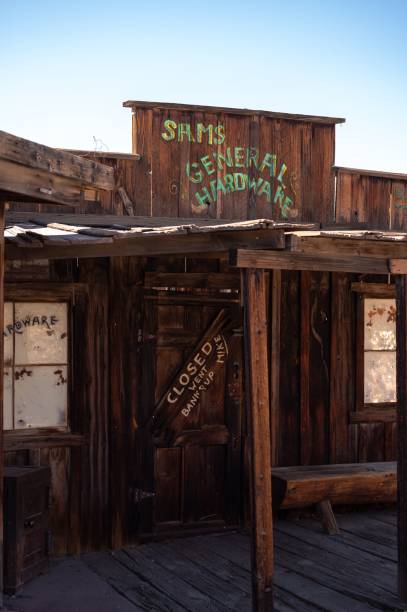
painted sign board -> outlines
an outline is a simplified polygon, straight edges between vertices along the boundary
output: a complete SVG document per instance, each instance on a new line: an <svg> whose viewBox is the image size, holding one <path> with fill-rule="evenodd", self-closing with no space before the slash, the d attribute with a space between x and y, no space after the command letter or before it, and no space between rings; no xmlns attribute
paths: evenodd
<svg viewBox="0 0 407 612"><path fill-rule="evenodd" d="M150 421L150 428L155 438L160 438L168 442L174 439L175 433L173 423L177 421L177 429L188 429L188 423L190 415L198 410L201 397L213 384L220 369L224 367L229 354L228 341L230 330L225 329L230 322L226 309L222 309L178 371L160 400Z"/></svg>
<svg viewBox="0 0 407 612"><path fill-rule="evenodd" d="M331 223L334 219L334 177L333 173L335 125L339 120L234 109L128 102L133 112L133 152L142 156L135 166L135 205L138 213L161 217L244 219L266 218L285 221L290 220Z"/></svg>

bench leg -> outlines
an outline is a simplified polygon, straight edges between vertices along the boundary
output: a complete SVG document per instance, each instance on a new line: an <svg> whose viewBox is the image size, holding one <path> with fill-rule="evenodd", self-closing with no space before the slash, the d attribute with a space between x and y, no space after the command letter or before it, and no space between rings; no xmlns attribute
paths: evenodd
<svg viewBox="0 0 407 612"><path fill-rule="evenodd" d="M328 498L316 504L317 510L321 518L322 524L326 532L330 535L335 535L340 533L335 517L332 507L331 503Z"/></svg>

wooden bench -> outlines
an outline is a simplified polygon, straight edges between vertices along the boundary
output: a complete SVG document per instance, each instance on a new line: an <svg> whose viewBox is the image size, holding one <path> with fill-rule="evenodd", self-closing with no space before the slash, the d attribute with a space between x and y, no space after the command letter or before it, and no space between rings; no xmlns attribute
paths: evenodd
<svg viewBox="0 0 407 612"><path fill-rule="evenodd" d="M391 503L396 501L397 493L397 462L377 462L375 463L341 464L310 466L277 467L272 469L273 495L273 507L279 509L290 509L316 506L321 516L322 522L325 528L330 534L339 532L332 509L332 504L343 504L350 505L374 503Z"/></svg>

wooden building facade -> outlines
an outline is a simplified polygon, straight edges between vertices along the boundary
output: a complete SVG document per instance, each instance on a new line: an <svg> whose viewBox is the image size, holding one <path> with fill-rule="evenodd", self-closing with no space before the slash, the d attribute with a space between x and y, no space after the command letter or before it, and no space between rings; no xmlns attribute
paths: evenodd
<svg viewBox="0 0 407 612"><path fill-rule="evenodd" d="M5 465L49 465L52 476L51 528L54 554L72 554L138 542L152 537L235 528L249 522L250 442L257 427L246 404L265 400L248 396L267 382L270 453L273 466L299 466L396 460L397 401L390 395L366 400L365 305L376 299L391 319L396 293L390 260L407 257L403 234L407 229L407 177L334 167L335 125L343 119L156 103L126 102L133 112L133 155L74 151L83 159L113 167L115 189L88 188L73 212L49 201L40 203L14 202L7 205L6 228L5 301L11 304L46 304L49 318L62 303L66 309L66 356L59 366L67 373L66 419L55 426L14 422L4 434ZM290 251L289 263L237 264L230 252ZM258 349L243 339L250 328L260 339ZM388 354L391 372L390 388L395 380L396 356ZM261 310L257 313L246 308L249 294ZM268 323L262 330L255 325L266 317ZM360 256L360 266L350 263Z"/></svg>
<svg viewBox="0 0 407 612"><path fill-rule="evenodd" d="M3 589L3 504L8 505L3 495L3 468L8 462L7 444L4 439L4 429L14 430L14 419L9 417L17 399L14 393L14 381L33 374L24 368L14 368L15 335L21 335L23 325L21 321L10 320L10 310L16 311L14 301L12 308L10 300L20 299L20 306L24 305L24 288L20 287L18 298L14 292L4 299L4 245L5 209L14 201L24 202L27 207L46 205L50 202L59 205L63 208L69 206L78 206L83 199L86 189L111 190L115 184L112 169L89 160L85 160L65 152L49 148L4 132L0 132L0 227L1 233L0 248L0 318L3 330L0 349L4 354L4 359L1 363L0 422L0 431L2 460L0 462L0 496L2 500L0 507L0 538L2 555L0 561L0 577L1 593ZM28 412L35 412L36 404L35 394L39 392L38 387L23 391L24 398L20 403L20 409L23 405ZM33 457L28 455L30 446L24 446L28 454L25 460L16 463L28 465L33 464ZM23 550L24 543L18 542L18 557ZM46 315L41 321L51 327ZM35 409L28 407L31 402ZM17 228L15 235L20 234ZM38 347L44 351L44 346ZM0 599L1 606L2 593Z"/></svg>

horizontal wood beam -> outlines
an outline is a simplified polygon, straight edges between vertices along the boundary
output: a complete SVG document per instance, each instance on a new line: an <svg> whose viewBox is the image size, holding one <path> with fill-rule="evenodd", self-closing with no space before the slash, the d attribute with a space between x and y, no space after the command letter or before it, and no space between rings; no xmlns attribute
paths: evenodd
<svg viewBox="0 0 407 612"><path fill-rule="evenodd" d="M36 202L46 202L77 207L81 204L83 196L81 185L66 178L24 166L0 158L0 191L5 195L8 200L30 200Z"/></svg>
<svg viewBox="0 0 407 612"><path fill-rule="evenodd" d="M396 370L397 388L397 444L398 448L397 459L398 491L397 507L398 517L398 589L400 598L407 601L407 275L397 275L396 280L397 318L396 322L397 340Z"/></svg>
<svg viewBox="0 0 407 612"><path fill-rule="evenodd" d="M124 107L132 108L134 112L140 109L156 109L171 110L185 112L205 112L213 114L228 114L246 116L258 116L260 115L272 118L281 119L286 119L292 121L297 121L331 125L333 124L346 122L344 118L340 118L321 116L292 114L288 113L258 110L233 108L173 103L142 101L135 101L129 100L122 103Z"/></svg>
<svg viewBox="0 0 407 612"><path fill-rule="evenodd" d="M239 249L230 253L230 265L240 268L251 268L318 271L349 272L367 274L387 274L389 271L387 259L377 259L369 257L353 257L338 255L317 255L293 253L288 251L256 250L249 250Z"/></svg>
<svg viewBox="0 0 407 612"><path fill-rule="evenodd" d="M382 410L376 409L368 409L352 412L350 412L349 420L351 424L370 423L389 423L396 422L397 419L396 408L390 408Z"/></svg>
<svg viewBox="0 0 407 612"><path fill-rule="evenodd" d="M144 278L144 287L148 288L161 287L203 288L214 289L240 289L240 275L238 271L233 271L230 273L182 273L146 272Z"/></svg>
<svg viewBox="0 0 407 612"><path fill-rule="evenodd" d="M28 435L25 432L21 433L17 431L4 431L4 451L13 451L34 449L43 448L58 448L65 447L84 446L89 443L88 437L80 434L75 434L63 432L59 433L55 432L51 433L45 433L39 432Z"/></svg>
<svg viewBox="0 0 407 612"><path fill-rule="evenodd" d="M36 143L5 132L0 130L0 158L21 165L37 170L43 171L52 176L57 176L73 180L85 186L108 190L113 190L115 182L113 168L99 163L93 160L77 156L65 151L59 150Z"/></svg>
<svg viewBox="0 0 407 612"><path fill-rule="evenodd" d="M351 284L351 289L353 292L375 296L382 297L396 297L396 289L394 284L377 283L361 282L355 282Z"/></svg>
<svg viewBox="0 0 407 612"><path fill-rule="evenodd" d="M377 258L407 258L407 240L397 240L387 241L380 239L364 239L317 236L309 236L287 235L287 248L296 253L311 254L321 256L338 254L357 257L362 256Z"/></svg>
<svg viewBox="0 0 407 612"><path fill-rule="evenodd" d="M35 259L59 259L122 256L145 256L202 254L206 252L211 256L216 252L222 253L233 248L282 248L284 244L284 232L280 230L259 230L253 231L247 230L245 231L233 231L214 233L201 233L159 236L155 237L139 235L127 239L123 238L107 242L105 237L103 244L98 244L95 238L95 244L75 245L73 241L69 244L61 246L46 246L35 248L18 247L6 242L5 255L6 259L30 260Z"/></svg>
<svg viewBox="0 0 407 612"><path fill-rule="evenodd" d="M379 178L389 179L397 181L407 181L407 174L403 173L394 173L382 171L378 171L363 169L334 166L333 169L336 174L350 174L368 176Z"/></svg>
<svg viewBox="0 0 407 612"><path fill-rule="evenodd" d="M141 155L137 154L117 152L103 151L84 150L72 149L57 149L58 151L62 151L67 152L73 155L90 160L102 160L102 164L104 160L117 160L138 161L141 159Z"/></svg>

